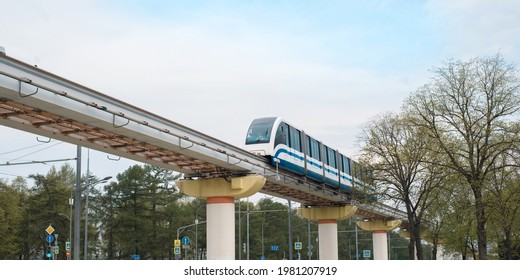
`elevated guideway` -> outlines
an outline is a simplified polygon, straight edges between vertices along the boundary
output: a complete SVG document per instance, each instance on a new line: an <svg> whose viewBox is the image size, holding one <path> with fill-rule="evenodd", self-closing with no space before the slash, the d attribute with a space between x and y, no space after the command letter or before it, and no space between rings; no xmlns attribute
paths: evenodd
<svg viewBox="0 0 520 280"><path fill-rule="evenodd" d="M277 170L264 159L237 147L121 101L5 55L0 48L0 124L6 126L89 148L182 173L187 178L206 178L233 177L251 174L257 174L265 177L267 182L260 192L302 203L306 206L337 206L354 204L358 207L357 216L379 219L406 219L405 213L391 207L378 203L365 204L357 202L348 195L325 187L318 183Z"/></svg>

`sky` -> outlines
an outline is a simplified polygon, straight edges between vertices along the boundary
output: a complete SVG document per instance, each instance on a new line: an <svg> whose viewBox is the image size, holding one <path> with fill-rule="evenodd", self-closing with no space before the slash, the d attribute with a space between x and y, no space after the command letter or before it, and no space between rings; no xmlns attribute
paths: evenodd
<svg viewBox="0 0 520 280"><path fill-rule="evenodd" d="M357 142L362 126L378 115L389 112L398 113L404 100L416 89L430 80L432 68L449 59L467 59L479 56L493 56L499 53L510 63L520 63L520 2L514 0L360 1L57 1L4 0L1 4L0 31L0 46L5 48L7 55L116 98L242 148L250 121L259 117L280 116L314 137L354 158L360 153ZM54 140L45 144L46 138L0 126L0 164L72 158L76 156L76 146ZM101 178L116 175L137 162L121 159L93 150L83 152L83 171L87 165L87 153L90 172ZM41 164L0 166L0 178L11 180L18 176L26 177L30 174L46 174L53 164Z"/></svg>

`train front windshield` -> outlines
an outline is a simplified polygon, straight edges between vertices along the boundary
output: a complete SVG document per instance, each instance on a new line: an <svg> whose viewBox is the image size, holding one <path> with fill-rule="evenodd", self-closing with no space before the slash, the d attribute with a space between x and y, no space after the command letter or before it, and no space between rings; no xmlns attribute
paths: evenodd
<svg viewBox="0 0 520 280"><path fill-rule="evenodd" d="M255 119L251 124L248 131L246 139L246 145L253 144L263 143L267 143L270 141L271 133L276 118L263 118L259 119Z"/></svg>

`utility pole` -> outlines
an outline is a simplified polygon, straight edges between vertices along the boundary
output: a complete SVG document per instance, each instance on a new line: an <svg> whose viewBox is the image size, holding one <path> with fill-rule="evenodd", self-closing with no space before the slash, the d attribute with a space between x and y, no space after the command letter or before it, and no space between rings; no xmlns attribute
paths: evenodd
<svg viewBox="0 0 520 280"><path fill-rule="evenodd" d="M76 177L75 205L74 228L74 241L73 252L74 260L80 260L80 227L81 193L81 146L77 145L77 154Z"/></svg>
<svg viewBox="0 0 520 280"><path fill-rule="evenodd" d="M289 251L289 260L293 260L293 250L292 233L291 216L292 212L291 207L291 202L292 201L288 200L288 233Z"/></svg>

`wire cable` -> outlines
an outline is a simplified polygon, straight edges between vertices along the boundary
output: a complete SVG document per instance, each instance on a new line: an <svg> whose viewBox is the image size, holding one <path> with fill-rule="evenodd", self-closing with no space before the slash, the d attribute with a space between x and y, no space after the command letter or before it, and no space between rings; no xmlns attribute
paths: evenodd
<svg viewBox="0 0 520 280"><path fill-rule="evenodd" d="M4 155L13 153L24 150L39 146L47 144L48 143L39 143L41 144L37 144L30 146L22 148L7 152L1 153L0 154L0 155Z"/></svg>
<svg viewBox="0 0 520 280"><path fill-rule="evenodd" d="M50 148L63 143L64 142L59 142L57 143L56 143L52 145L36 151L30 153L13 159L9 160L9 162L12 162L19 159L23 158L27 156L32 155L39 152Z"/></svg>

